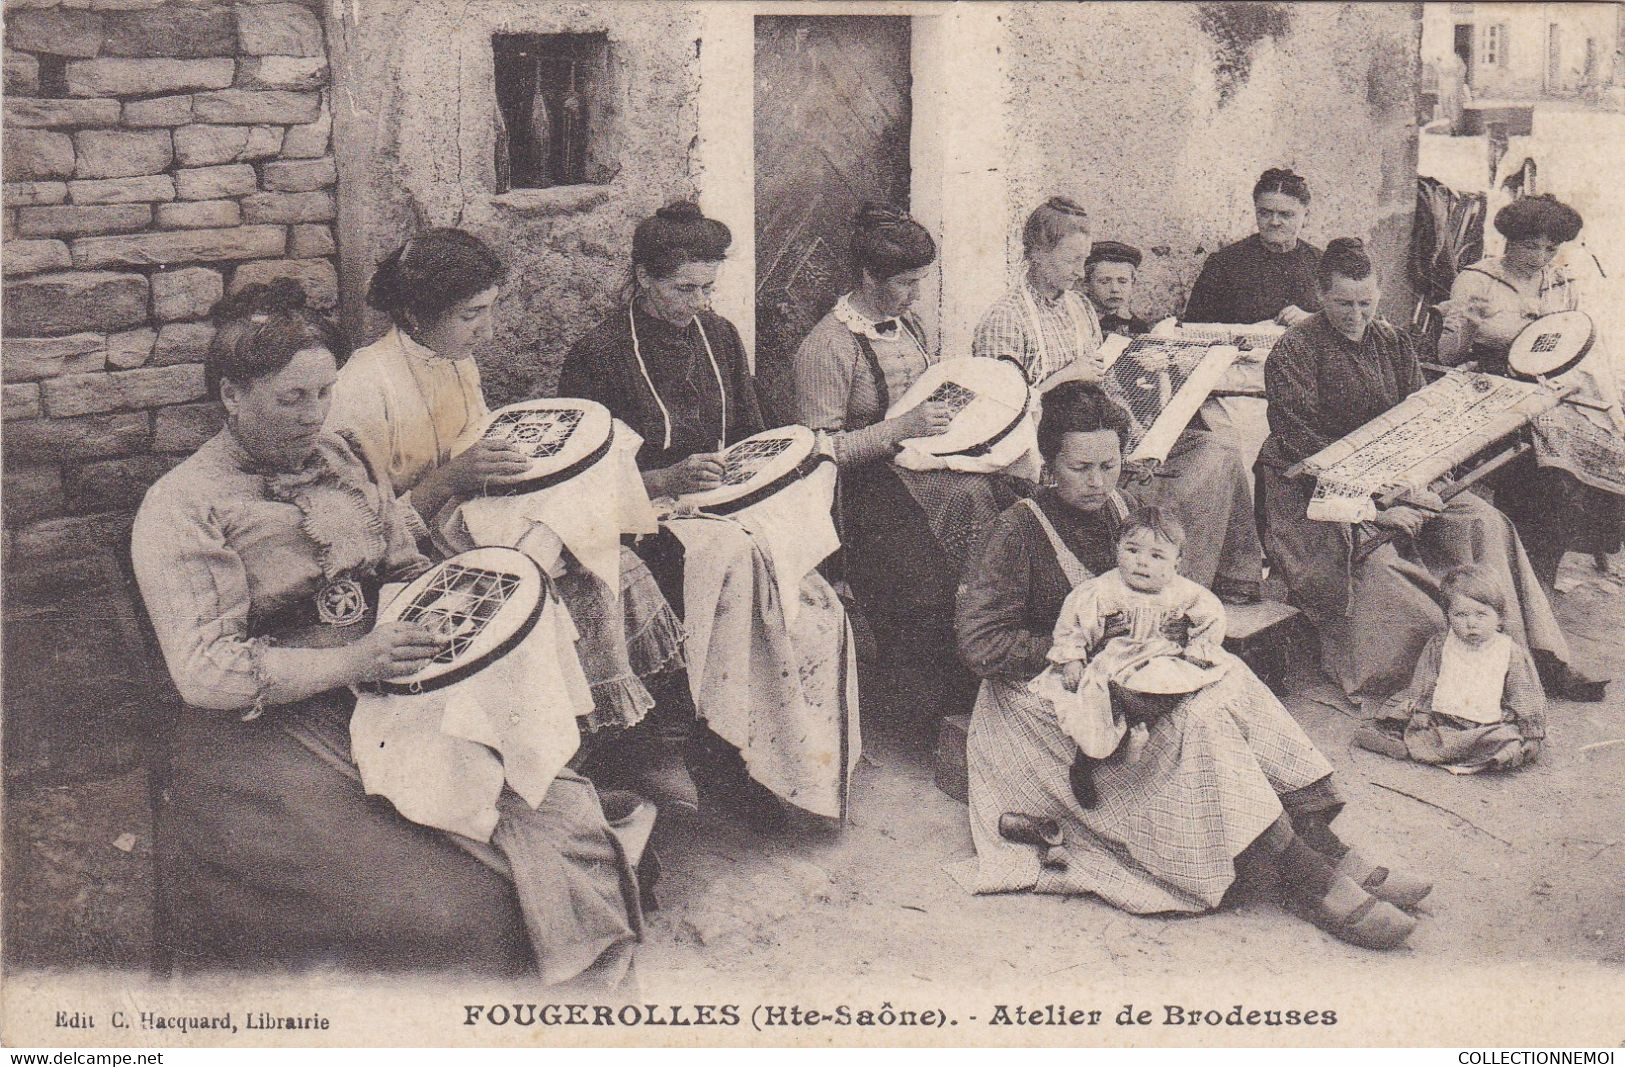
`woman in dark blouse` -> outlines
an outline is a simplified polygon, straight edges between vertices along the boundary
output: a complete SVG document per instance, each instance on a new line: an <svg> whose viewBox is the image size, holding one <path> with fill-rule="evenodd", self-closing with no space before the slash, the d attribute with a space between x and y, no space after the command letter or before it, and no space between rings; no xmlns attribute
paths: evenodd
<svg viewBox="0 0 1625 1067"><path fill-rule="evenodd" d="M1253 190L1258 232L1209 255L1194 285L1184 313L1183 321L1201 323L1254 323L1274 321L1289 327L1320 308L1314 280L1321 250L1300 238L1311 199L1306 181L1291 170L1271 168L1262 174Z"/></svg>
<svg viewBox="0 0 1625 1067"><path fill-rule="evenodd" d="M709 309L711 293L732 237L725 224L705 217L693 203L679 202L666 206L638 225L633 237L633 296L577 341L565 358L558 394L601 402L645 439L637 459L651 497L674 496L718 487L724 470L715 454L728 445L766 429L749 365L736 327Z"/></svg>
<svg viewBox="0 0 1625 1067"><path fill-rule="evenodd" d="M1408 335L1376 319L1379 281L1359 239L1341 238L1329 244L1317 277L1324 309L1290 329L1273 350L1266 368L1270 435L1258 463L1268 513L1266 546L1294 600L1320 632L1323 665L1349 694L1384 697L1406 684L1424 644L1443 627L1443 614L1436 602L1439 579L1452 567L1474 563L1492 572L1507 595L1506 631L1532 652L1550 691L1599 700L1601 694L1566 667L1570 651L1515 531L1503 514L1474 493L1461 493L1434 515L1403 504L1384 509L1371 525L1405 535L1355 565L1351 556L1367 527L1312 520L1305 514L1316 484L1313 477L1286 478L1285 470L1383 414L1423 385L1417 354Z"/></svg>
<svg viewBox="0 0 1625 1067"><path fill-rule="evenodd" d="M1052 705L1027 685L1044 667L1062 602L1077 583L1115 568L1115 542L1129 503L1117 486L1130 422L1096 384L1064 383L1047 394L1039 434L1047 482L1035 500L1018 501L991 526L961 594L957 623L960 655L983 680L968 738L969 816L978 860L964 881L978 892L1092 893L1131 913L1202 912L1219 907L1244 852L1274 866L1303 915L1344 940L1374 948L1394 948L1415 925L1396 905L1413 906L1431 887L1416 879L1370 863L1341 843L1328 826L1344 805L1331 781L1332 768L1276 698L1240 663L1222 680L1153 716L1146 746L1137 762L1111 757L1093 766L1094 804L1084 807L1072 772L1079 749L1062 728Z"/></svg>

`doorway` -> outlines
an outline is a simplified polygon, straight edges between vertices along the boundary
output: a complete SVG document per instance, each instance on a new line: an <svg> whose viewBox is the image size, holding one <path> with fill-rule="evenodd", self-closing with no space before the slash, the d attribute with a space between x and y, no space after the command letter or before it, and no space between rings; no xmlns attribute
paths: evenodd
<svg viewBox="0 0 1625 1067"><path fill-rule="evenodd" d="M1473 60L1473 26L1469 24L1457 24L1454 28L1454 51L1462 60L1465 66L1467 84L1472 86L1474 69Z"/></svg>
<svg viewBox="0 0 1625 1067"><path fill-rule="evenodd" d="M908 209L911 189L910 134L912 117L911 20L908 16L758 16L755 21L754 126L756 262L756 374L766 402L780 422L792 415L788 360L803 337L851 285L846 251L851 223L859 205L870 200Z"/></svg>

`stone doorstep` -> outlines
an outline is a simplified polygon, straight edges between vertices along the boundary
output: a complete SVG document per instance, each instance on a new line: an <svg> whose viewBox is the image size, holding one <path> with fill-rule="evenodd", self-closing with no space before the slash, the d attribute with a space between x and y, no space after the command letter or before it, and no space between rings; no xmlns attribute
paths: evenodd
<svg viewBox="0 0 1625 1067"><path fill-rule="evenodd" d="M1299 638L1304 622L1301 612L1294 607L1278 602L1266 601L1255 605L1226 605L1227 633L1224 647L1238 656L1264 680L1265 674L1253 661L1258 658L1270 670L1265 652L1281 655L1283 668L1289 646ZM966 752L970 715L945 716L940 728L934 762L934 781L938 789L951 798L962 803L968 802L968 769Z"/></svg>

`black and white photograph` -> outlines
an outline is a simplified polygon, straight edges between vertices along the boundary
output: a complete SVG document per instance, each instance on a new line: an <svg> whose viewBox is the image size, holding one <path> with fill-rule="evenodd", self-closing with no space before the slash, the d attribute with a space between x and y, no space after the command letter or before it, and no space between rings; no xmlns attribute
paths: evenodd
<svg viewBox="0 0 1625 1067"><path fill-rule="evenodd" d="M913 0L4 0L3 487L0 1041L36 1050L604 1046L1625 1048L1625 4Z"/></svg>

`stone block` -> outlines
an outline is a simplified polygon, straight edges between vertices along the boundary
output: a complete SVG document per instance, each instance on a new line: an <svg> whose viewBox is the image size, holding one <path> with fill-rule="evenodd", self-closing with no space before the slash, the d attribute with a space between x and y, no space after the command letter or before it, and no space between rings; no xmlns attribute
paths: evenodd
<svg viewBox="0 0 1625 1067"><path fill-rule="evenodd" d="M119 124L121 109L120 101L109 99L37 99L10 97L3 102L6 125L27 127L115 126Z"/></svg>
<svg viewBox="0 0 1625 1067"><path fill-rule="evenodd" d="M102 368L106 338L102 334L90 332L52 338L16 338L6 341L0 354L4 380L8 382L32 381L65 374L88 373Z"/></svg>
<svg viewBox="0 0 1625 1067"><path fill-rule="evenodd" d="M70 177L74 170L74 150L72 140L67 134L37 129L15 128L7 124L3 134L4 178L9 181L32 181Z"/></svg>
<svg viewBox="0 0 1625 1067"><path fill-rule="evenodd" d="M11 208L5 208L0 213L0 240L14 240L19 236L16 231L16 216L19 209Z"/></svg>
<svg viewBox="0 0 1625 1067"><path fill-rule="evenodd" d="M285 134L281 153L284 158L314 158L327 154L330 139L332 119L329 113L323 112L314 122L290 127Z"/></svg>
<svg viewBox="0 0 1625 1067"><path fill-rule="evenodd" d="M2 253L5 273L7 277L18 277L50 271L70 269L71 261L66 243L56 240L20 240L5 242Z"/></svg>
<svg viewBox="0 0 1625 1067"><path fill-rule="evenodd" d="M269 191L292 192L307 192L328 188L336 183L336 167L333 157L325 157L320 159L279 161L268 163L262 168L261 175L264 188Z"/></svg>
<svg viewBox="0 0 1625 1067"><path fill-rule="evenodd" d="M134 513L121 511L105 514L52 518L18 527L12 541L12 557L20 561L46 561L88 556L128 542Z"/></svg>
<svg viewBox="0 0 1625 1067"><path fill-rule="evenodd" d="M224 294L222 275L216 271L199 267L157 272L151 276L153 315L161 322L204 318Z"/></svg>
<svg viewBox="0 0 1625 1067"><path fill-rule="evenodd" d="M304 6L288 3L272 3L237 7L239 49L249 55L311 57L323 55L325 50L321 26L314 13Z"/></svg>
<svg viewBox="0 0 1625 1067"><path fill-rule="evenodd" d="M234 293L251 284L267 283L279 278L291 278L299 282L306 293L311 307L324 310L337 304L337 276L333 263L324 259L302 260L263 260L244 264L235 271L230 288Z"/></svg>
<svg viewBox="0 0 1625 1067"><path fill-rule="evenodd" d="M107 339L105 351L106 366L111 369L132 369L143 366L150 360L158 332L148 327L110 335Z"/></svg>
<svg viewBox="0 0 1625 1067"><path fill-rule="evenodd" d="M84 130L74 134L77 157L75 176L79 178L111 178L159 174L170 166L173 159L171 135L168 130L129 131Z"/></svg>
<svg viewBox="0 0 1625 1067"><path fill-rule="evenodd" d="M156 366L167 366L204 362L216 328L208 323L186 322L176 322L161 326L151 357L151 365Z"/></svg>
<svg viewBox="0 0 1625 1067"><path fill-rule="evenodd" d="M177 456L142 455L94 462L72 470L64 480L65 499L68 509L75 512L98 511L138 507L148 488L181 459Z"/></svg>
<svg viewBox="0 0 1625 1067"><path fill-rule="evenodd" d="M184 167L201 167L274 157L280 152L284 132L280 127L189 124L174 130L176 162Z"/></svg>
<svg viewBox="0 0 1625 1067"><path fill-rule="evenodd" d="M3 187L3 206L8 207L60 204L67 198L67 184L62 182L48 181L44 182L29 182L5 183Z"/></svg>
<svg viewBox="0 0 1625 1067"><path fill-rule="evenodd" d="M181 200L208 200L243 196L257 191L257 179L253 168L245 163L220 166L177 170L175 174L176 191Z"/></svg>
<svg viewBox="0 0 1625 1067"><path fill-rule="evenodd" d="M224 88L231 85L235 77L235 62L230 59L152 59L107 58L71 61L66 68L68 91L71 96L88 97L149 95Z"/></svg>
<svg viewBox="0 0 1625 1067"><path fill-rule="evenodd" d="M168 175L156 174L114 179L79 180L68 183L68 194L74 204L119 204L170 201L175 199L174 179Z"/></svg>
<svg viewBox="0 0 1625 1067"><path fill-rule="evenodd" d="M156 212L156 223L159 227L169 229L228 227L239 225L241 221L241 211L237 202L232 200L215 200L211 201L190 201L158 205Z"/></svg>
<svg viewBox="0 0 1625 1067"><path fill-rule="evenodd" d="M41 388L45 410L52 418L131 409L142 409L197 400L205 394L204 368L199 364L149 367L133 370L64 376L47 380Z"/></svg>
<svg viewBox="0 0 1625 1067"><path fill-rule="evenodd" d="M3 505L4 522L8 526L15 526L60 514L63 510L64 497L61 470L56 467L21 467L6 469L0 480L0 501Z"/></svg>
<svg viewBox="0 0 1625 1067"><path fill-rule="evenodd" d="M139 274L83 271L43 274L17 280L7 279L4 286L3 327L6 336L56 336L85 331L109 332L145 325L149 292L147 280ZM128 241L134 237L83 238L79 241ZM75 259L81 267L80 256L75 249Z"/></svg>
<svg viewBox="0 0 1625 1067"><path fill-rule="evenodd" d="M147 266L281 257L286 249L286 230L279 226L241 226L236 228L156 232L115 237L81 238L73 241L72 250L76 266L83 268L114 265Z"/></svg>
<svg viewBox="0 0 1625 1067"><path fill-rule="evenodd" d="M228 8L201 5L190 2L168 4L151 10L110 12L104 16L104 31L101 54L107 56L146 57L200 57L233 56L236 51L236 25L232 11Z"/></svg>
<svg viewBox="0 0 1625 1067"><path fill-rule="evenodd" d="M5 48L3 52L3 84L6 93L33 94L39 92L39 61L32 55Z"/></svg>
<svg viewBox="0 0 1625 1067"><path fill-rule="evenodd" d="M0 417L7 421L19 419L36 419L42 414L39 385L34 382L23 383L7 384L0 388ZM7 445L9 450L10 444L9 439Z"/></svg>
<svg viewBox="0 0 1625 1067"><path fill-rule="evenodd" d="M69 418L34 419L12 423L5 428L6 462L75 462L147 451L151 437L151 420L146 412Z"/></svg>
<svg viewBox="0 0 1625 1067"><path fill-rule="evenodd" d="M161 127L182 125L191 121L193 112L193 98L189 95L177 95L127 101L123 107L123 124L129 127Z"/></svg>
<svg viewBox="0 0 1625 1067"><path fill-rule="evenodd" d="M319 89L327 84L329 72L326 59L321 57L306 58L283 56L266 56L261 58L245 59L240 65L237 85L242 88L305 91Z"/></svg>
<svg viewBox="0 0 1625 1067"><path fill-rule="evenodd" d="M331 226L316 224L294 225L291 230L289 253L290 258L299 259L335 255L336 249Z"/></svg>
<svg viewBox="0 0 1625 1067"><path fill-rule="evenodd" d="M320 94L282 91L265 91L230 89L217 92L201 93L195 96L193 104L194 119L199 122L235 124L265 124L288 125L310 123L318 118L321 105Z"/></svg>
<svg viewBox="0 0 1625 1067"><path fill-rule="evenodd" d="M102 15L87 11L53 8L40 10L26 10L9 13L6 22L6 42L10 47L24 51L76 58L95 58L100 52L103 40Z"/></svg>
<svg viewBox="0 0 1625 1067"><path fill-rule="evenodd" d="M28 207L19 209L18 230L23 237L68 237L131 232L144 228L152 221L152 207L146 204L117 204L113 205L81 205Z"/></svg>
<svg viewBox="0 0 1625 1067"><path fill-rule="evenodd" d="M197 404L179 405L162 408L154 413L154 432L152 451L160 453L189 453L216 435L224 425L225 411L221 404L211 402Z"/></svg>
<svg viewBox="0 0 1625 1067"><path fill-rule="evenodd" d="M287 193L266 192L245 197L243 201L244 216L251 223L307 223L332 221L335 217L335 205L332 193L325 191L313 192Z"/></svg>

